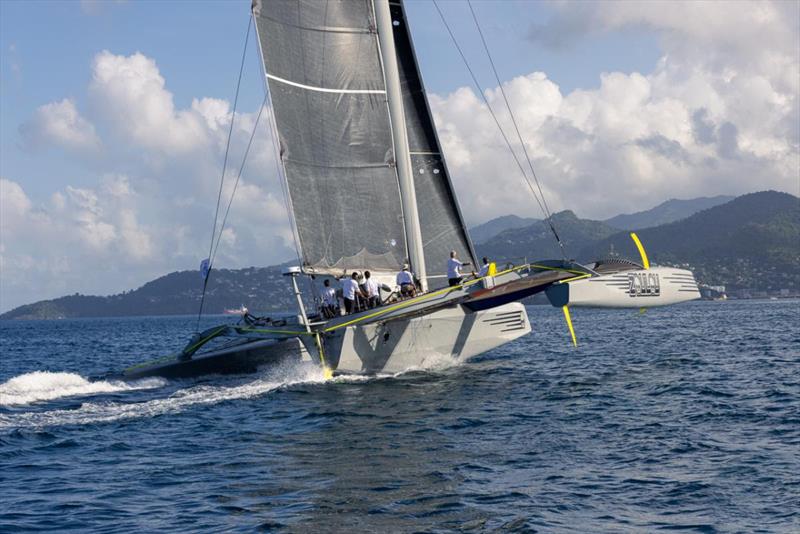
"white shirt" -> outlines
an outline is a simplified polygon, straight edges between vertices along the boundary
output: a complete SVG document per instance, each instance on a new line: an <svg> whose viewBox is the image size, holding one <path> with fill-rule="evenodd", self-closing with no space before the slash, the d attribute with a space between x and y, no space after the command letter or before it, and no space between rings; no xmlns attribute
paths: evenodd
<svg viewBox="0 0 800 534"><path fill-rule="evenodd" d="M397 285L401 286L405 284L413 284L413 278L410 272L404 270L398 273L396 279Z"/></svg>
<svg viewBox="0 0 800 534"><path fill-rule="evenodd" d="M489 267L490 267L490 263L485 263L481 268L478 274L478 277L484 277L488 275Z"/></svg>
<svg viewBox="0 0 800 534"><path fill-rule="evenodd" d="M380 295L379 291L379 287L377 282L370 277L365 284L367 289L367 293L368 297L376 297Z"/></svg>
<svg viewBox="0 0 800 534"><path fill-rule="evenodd" d="M338 304L338 300L336 296L336 290L332 287L324 287L322 297L324 305L332 306L336 306Z"/></svg>
<svg viewBox="0 0 800 534"><path fill-rule="evenodd" d="M461 277L460 269L464 264L455 258L451 258L448 260L447 273L448 278L457 278Z"/></svg>
<svg viewBox="0 0 800 534"><path fill-rule="evenodd" d="M343 292L343 298L350 300L355 300L355 294L358 289L358 285L357 281L351 278L346 278L341 281Z"/></svg>

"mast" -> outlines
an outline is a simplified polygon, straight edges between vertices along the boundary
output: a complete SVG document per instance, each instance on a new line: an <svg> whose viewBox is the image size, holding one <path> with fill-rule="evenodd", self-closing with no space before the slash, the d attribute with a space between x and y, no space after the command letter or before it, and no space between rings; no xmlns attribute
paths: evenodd
<svg viewBox="0 0 800 534"><path fill-rule="evenodd" d="M383 69L386 82L386 89L393 141L405 230L410 262L413 270L420 281L423 291L427 290L426 268L424 258L422 235L419 218L414 180L411 169L411 163L400 79L394 40L392 19L388 0L373 0Z"/></svg>

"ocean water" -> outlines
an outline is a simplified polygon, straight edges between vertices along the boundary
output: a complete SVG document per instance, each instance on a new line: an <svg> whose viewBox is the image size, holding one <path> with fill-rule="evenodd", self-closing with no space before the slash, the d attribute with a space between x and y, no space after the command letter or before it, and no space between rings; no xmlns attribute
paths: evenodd
<svg viewBox="0 0 800 534"><path fill-rule="evenodd" d="M0 531L107 532L412 532L652 532L661 530L704 532L800 532L800 302L796 301L697 302L648 312L574 309L573 317L580 345L573 349L559 310L541 306L528 308L534 333L466 363L439 361L435 367L388 376L325 380L314 366L291 366L254 375L189 381L153 379L130 383L91 379L179 348L193 327L192 317L71 320L48 322L0 322Z"/></svg>

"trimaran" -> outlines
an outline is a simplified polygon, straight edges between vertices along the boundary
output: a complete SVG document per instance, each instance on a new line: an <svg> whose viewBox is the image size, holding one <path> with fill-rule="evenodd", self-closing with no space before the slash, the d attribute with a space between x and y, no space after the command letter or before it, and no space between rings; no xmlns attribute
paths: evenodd
<svg viewBox="0 0 800 534"><path fill-rule="evenodd" d="M528 334L532 330L522 299L544 291L552 304L562 308L575 343L568 306L643 308L686 302L700 296L691 270L650 266L636 235L632 235L641 254L642 264L619 259L603 260L586 265L563 259L493 267L488 275L448 288L444 265L451 249L476 266L476 255L460 211L421 78L402 0L254 0L251 12L267 84L271 124L301 265L286 270L300 313L293 318L276 320L247 316L237 324L223 324L198 333L180 353L124 370L123 376L132 379L146 376L187 377L205 374L255 371L260 366L291 360L317 362L326 374L395 372L422 365L431 357L469 358ZM368 270L383 285L395 286L394 275L408 262L419 280L419 295L348 315L328 319L304 306L297 278L305 276L318 280Z"/></svg>

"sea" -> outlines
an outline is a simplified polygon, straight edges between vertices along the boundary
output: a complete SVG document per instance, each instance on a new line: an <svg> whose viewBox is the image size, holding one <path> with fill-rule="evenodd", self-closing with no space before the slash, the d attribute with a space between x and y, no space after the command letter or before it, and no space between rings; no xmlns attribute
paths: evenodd
<svg viewBox="0 0 800 534"><path fill-rule="evenodd" d="M546 306L528 307L533 333L464 363L442 358L429 368L388 375L325 379L313 365L289 366L248 375L172 381L155 378L128 383L103 378L128 366L177 350L195 328L193 316L0 322L0 532L694 532L800 532L800 300L696 302L641 313L637 310L573 309L578 346L573 347L560 310ZM231 318L208 317L207 325Z"/></svg>

